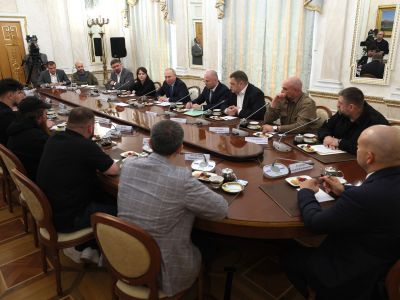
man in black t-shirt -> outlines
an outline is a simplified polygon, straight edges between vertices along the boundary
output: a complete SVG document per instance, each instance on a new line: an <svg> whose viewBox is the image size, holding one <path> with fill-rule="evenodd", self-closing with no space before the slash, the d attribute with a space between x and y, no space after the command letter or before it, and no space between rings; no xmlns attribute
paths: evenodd
<svg viewBox="0 0 400 300"><path fill-rule="evenodd" d="M99 211L115 215L117 211L115 202L108 198L101 189L97 176L97 171L101 172L106 175L115 175L119 174L119 168L110 157L101 150L96 143L91 140L94 130L94 115L92 111L86 108L81 107L72 109L68 118L66 131L58 133L50 137L44 149L37 173L37 182L49 199L53 212L53 219L55 227L58 232L71 232L91 226L90 221L91 214ZM80 259L98 260L98 254L88 247L82 253ZM72 249L68 249L68 253L64 250L65 254L75 261L79 261L78 253ZM91 243L90 248L96 247Z"/></svg>
<svg viewBox="0 0 400 300"><path fill-rule="evenodd" d="M22 90L23 86L17 81L11 78L7 78L0 81L0 144L7 145L8 136L6 132L9 126L16 118L16 114L13 109L25 96Z"/></svg>

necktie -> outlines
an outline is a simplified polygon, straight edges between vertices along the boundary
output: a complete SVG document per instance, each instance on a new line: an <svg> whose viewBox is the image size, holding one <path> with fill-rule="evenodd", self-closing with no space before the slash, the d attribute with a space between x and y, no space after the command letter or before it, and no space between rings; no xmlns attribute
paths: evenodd
<svg viewBox="0 0 400 300"><path fill-rule="evenodd" d="M209 97L209 102L211 103L212 98L213 94L213 92L214 91L210 90Z"/></svg>
<svg viewBox="0 0 400 300"><path fill-rule="evenodd" d="M172 84L169 88L169 97L172 97L173 95L173 86Z"/></svg>

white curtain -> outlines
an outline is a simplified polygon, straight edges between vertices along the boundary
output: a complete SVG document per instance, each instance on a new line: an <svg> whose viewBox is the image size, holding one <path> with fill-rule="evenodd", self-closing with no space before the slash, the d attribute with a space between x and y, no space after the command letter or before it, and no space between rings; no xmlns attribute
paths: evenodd
<svg viewBox="0 0 400 300"><path fill-rule="evenodd" d="M169 23L164 20L159 3L147 0L139 0L131 9L132 43L134 66L135 70L131 70L135 72L136 68L142 66L148 70L149 75L153 81L158 81L162 82L164 77L164 69L170 66L169 39Z"/></svg>
<svg viewBox="0 0 400 300"><path fill-rule="evenodd" d="M273 95L280 90L282 81L290 76L297 75L302 79L304 87L308 87L311 65L311 53L314 12L304 10L304 0L268 0L262 1L252 0L225 1L225 16L223 20L223 56L222 68L224 81L228 82L229 74L236 70L243 70L249 76L249 81L263 90L266 95Z"/></svg>

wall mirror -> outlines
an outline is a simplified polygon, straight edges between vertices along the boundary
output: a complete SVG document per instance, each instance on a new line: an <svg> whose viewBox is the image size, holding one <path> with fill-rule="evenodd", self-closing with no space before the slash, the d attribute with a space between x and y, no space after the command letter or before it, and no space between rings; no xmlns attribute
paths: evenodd
<svg viewBox="0 0 400 300"><path fill-rule="evenodd" d="M352 47L351 64L351 82L356 83L361 83L383 85L389 84L391 70L393 69L396 54L395 51L397 49L400 13L400 4L395 0L358 0Z"/></svg>
<svg viewBox="0 0 400 300"><path fill-rule="evenodd" d="M188 20L189 48L189 59L191 68L198 68L203 69L204 62L203 49L204 41L203 36L203 0L188 0Z"/></svg>

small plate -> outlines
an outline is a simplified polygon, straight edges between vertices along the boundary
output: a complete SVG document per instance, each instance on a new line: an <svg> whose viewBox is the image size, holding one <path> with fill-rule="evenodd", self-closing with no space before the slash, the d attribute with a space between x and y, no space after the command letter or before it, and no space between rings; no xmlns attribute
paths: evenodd
<svg viewBox="0 0 400 300"><path fill-rule="evenodd" d="M313 147L308 144L299 144L296 146L300 148L306 152L311 153L315 153L316 151Z"/></svg>
<svg viewBox="0 0 400 300"><path fill-rule="evenodd" d="M220 116L211 116L208 118L219 121L223 121L224 119Z"/></svg>
<svg viewBox="0 0 400 300"><path fill-rule="evenodd" d="M247 128L253 130L257 130L261 129L261 126L259 125L248 125Z"/></svg>
<svg viewBox="0 0 400 300"><path fill-rule="evenodd" d="M202 159L198 159L200 160L194 160L192 164L191 163L191 168L194 170L202 171L206 172L210 172L214 170L216 165L215 161L211 161L211 160L208 161L208 165L204 166L204 160Z"/></svg>
<svg viewBox="0 0 400 300"><path fill-rule="evenodd" d="M264 138L269 138L273 137L273 134L260 132L257 132L253 133L253 136Z"/></svg>
<svg viewBox="0 0 400 300"><path fill-rule="evenodd" d="M139 156L140 154L134 151L128 151L124 152L120 154L122 158L123 157L125 158L130 157Z"/></svg>
<svg viewBox="0 0 400 300"><path fill-rule="evenodd" d="M244 186L239 183L235 182L227 182L222 185L222 188L225 192L230 193L238 193L244 190Z"/></svg>
<svg viewBox="0 0 400 300"><path fill-rule="evenodd" d="M299 179L303 181L310 179L313 179L310 176L306 175L298 175L300 176L288 177L290 178L285 178L285 181L291 185L291 186L295 187L299 187L300 183Z"/></svg>
<svg viewBox="0 0 400 300"><path fill-rule="evenodd" d="M182 113L187 111L190 109L182 108L177 108L172 110L176 111L174 112Z"/></svg>
<svg viewBox="0 0 400 300"><path fill-rule="evenodd" d="M210 177L215 176L216 176L216 174L211 172L197 171L193 171L192 174L192 176L197 178L198 180L208 182L210 181Z"/></svg>
<svg viewBox="0 0 400 300"><path fill-rule="evenodd" d="M148 153L153 153L153 151L149 145L143 145L143 149L142 147L143 151L144 151Z"/></svg>

